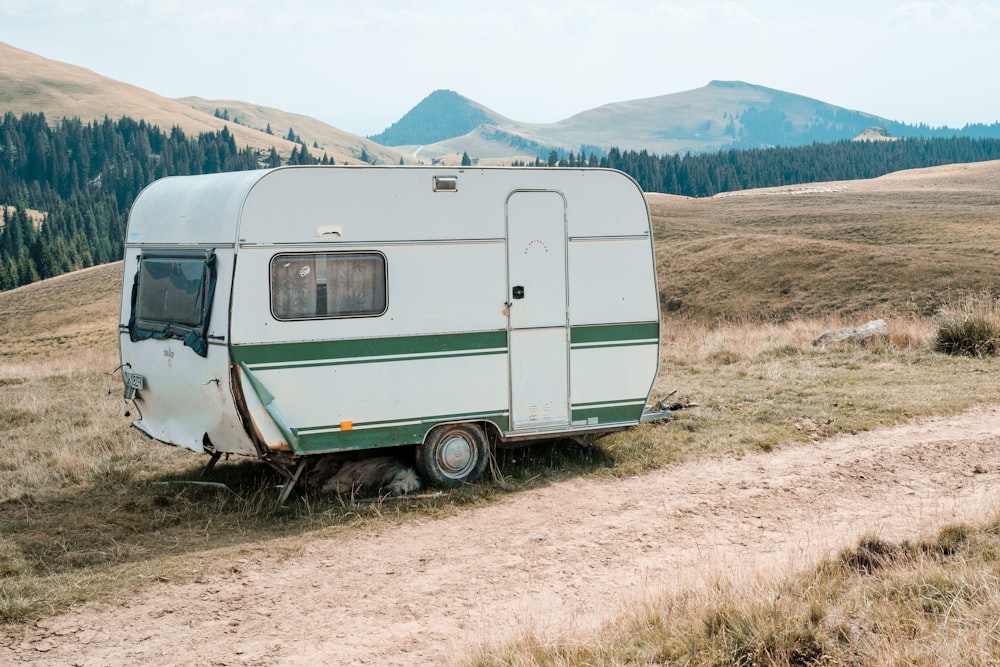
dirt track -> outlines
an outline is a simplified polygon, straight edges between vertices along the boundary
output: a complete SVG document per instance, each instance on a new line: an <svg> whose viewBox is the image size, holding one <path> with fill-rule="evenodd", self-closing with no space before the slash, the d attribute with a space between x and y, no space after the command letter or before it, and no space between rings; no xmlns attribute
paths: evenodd
<svg viewBox="0 0 1000 667"><path fill-rule="evenodd" d="M15 636L0 636L0 664L75 665L423 665L452 663L483 642L503 641L529 630L550 637L590 631L634 601L684 587L802 568L869 533L896 540L930 537L944 524L966 521L974 524L996 512L1000 493L1000 407L986 407L949 419L938 419L761 454L684 464L628 480L572 480L443 519L414 522L348 538L314 540L299 556L283 559L259 552L241 562L220 564L219 573L188 585L164 584L110 610L85 608L47 620Z"/></svg>

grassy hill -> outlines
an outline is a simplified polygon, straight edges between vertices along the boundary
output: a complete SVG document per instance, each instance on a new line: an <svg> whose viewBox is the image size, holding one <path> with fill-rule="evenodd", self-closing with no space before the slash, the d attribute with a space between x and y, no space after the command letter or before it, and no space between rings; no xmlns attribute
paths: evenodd
<svg viewBox="0 0 1000 667"><path fill-rule="evenodd" d="M117 347L116 331L122 280L122 264L117 262L89 268L38 282L0 294L0 363L0 367L32 360L47 360L59 364L60 358L76 356L82 348L92 352L105 352Z"/></svg>
<svg viewBox="0 0 1000 667"><path fill-rule="evenodd" d="M379 164L398 164L401 156L399 152L359 136L338 129L312 117L236 100L209 100L197 97L183 97L177 101L214 117L216 110L225 111L232 122L226 124L231 128L236 124L263 130L270 126L276 140L291 144L278 137L287 137L290 130L305 143L310 153L319 158L325 152L339 163L351 163L359 161L363 149L370 159Z"/></svg>
<svg viewBox="0 0 1000 667"><path fill-rule="evenodd" d="M228 126L239 147L248 146L267 151L273 146L284 157L290 155L296 144L284 139L291 126L314 153L313 142L317 143L339 163L356 162L361 148L382 163L397 164L400 156L397 152L358 136L343 132L310 118L244 103L212 101L190 98L175 100L163 97L141 88L111 79L84 68L48 59L0 42L0 113L44 113L50 123L65 118L77 117L86 122L126 116L155 125L166 131L177 125L191 136L204 132L214 132ZM231 118L241 118L241 123L228 122L214 116L214 109L229 106ZM269 135L262 131L270 121L274 135Z"/></svg>
<svg viewBox="0 0 1000 667"><path fill-rule="evenodd" d="M966 292L1000 294L1000 196L995 185L1000 179L1000 161L898 172L870 180L753 190L700 199L648 194L657 245L658 277L662 303L672 302L667 317L685 316L703 320L781 320L837 314L846 317L933 314L941 305Z"/></svg>

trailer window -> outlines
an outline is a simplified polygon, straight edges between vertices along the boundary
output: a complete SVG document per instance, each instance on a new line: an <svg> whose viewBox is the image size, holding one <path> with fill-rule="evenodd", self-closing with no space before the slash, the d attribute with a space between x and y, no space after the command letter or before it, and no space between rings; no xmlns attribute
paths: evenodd
<svg viewBox="0 0 1000 667"><path fill-rule="evenodd" d="M184 253L154 253L142 254L133 285L132 314L129 324L130 335L133 341L151 338L178 338L204 357L207 352L206 334L215 286L215 254L210 252Z"/></svg>
<svg viewBox="0 0 1000 667"><path fill-rule="evenodd" d="M274 257L270 265L270 292L272 313L277 320L285 320L380 316L386 309L386 263L384 255L372 252L362 253L321 253L281 254Z"/></svg>

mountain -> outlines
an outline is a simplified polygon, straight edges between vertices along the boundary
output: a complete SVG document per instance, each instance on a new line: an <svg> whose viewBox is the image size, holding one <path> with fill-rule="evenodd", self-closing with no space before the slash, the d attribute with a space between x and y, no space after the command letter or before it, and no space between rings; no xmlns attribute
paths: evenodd
<svg viewBox="0 0 1000 667"><path fill-rule="evenodd" d="M450 91L436 91L385 132L370 138L385 141L401 151L423 159L439 159L464 153L480 159L500 159L515 155L544 158L552 151L603 155L610 147L661 154L706 153L732 148L788 147L853 139L875 126L892 136L952 136L958 132L947 128L936 130L923 126L910 126L863 112L851 110L811 98L740 81L712 81L702 88L660 96L607 104L550 124L519 123ZM436 113L434 132L424 134L389 131L422 127L432 105ZM992 125L976 136L1000 137L1000 126ZM448 104L432 103L432 98L442 98L446 93Z"/></svg>
<svg viewBox="0 0 1000 667"><path fill-rule="evenodd" d="M850 110L803 96L738 81L713 81L702 88L650 98L610 104L579 114L551 126L549 136L560 138L565 145L577 137L589 137L589 143L662 153L708 152L728 148L755 148L774 145L792 146L849 139L876 125L892 130L899 124L870 114Z"/></svg>
<svg viewBox="0 0 1000 667"><path fill-rule="evenodd" d="M339 163L358 162L362 150L375 162L397 164L401 157L398 152L356 135L344 132L311 118L245 103L204 100L197 98L169 99L135 86L111 79L84 68L48 59L0 42L0 113L44 113L50 123L66 118L78 117L85 122L125 116L159 126L165 132L176 126L192 136L205 132L215 132L227 127L239 146L250 146L266 152L273 147L286 158L298 144L285 139L290 127L315 157L321 157L324 151ZM231 122L215 116L215 109L228 109ZM274 134L264 132L269 123Z"/></svg>
<svg viewBox="0 0 1000 667"><path fill-rule="evenodd" d="M381 133L367 138L387 146L430 144L468 133L482 125L498 125L513 122L478 103L449 90L438 90L433 92L419 103L399 120Z"/></svg>
<svg viewBox="0 0 1000 667"><path fill-rule="evenodd" d="M436 90L426 97L398 121L382 132L367 138L398 149L416 161L426 161L458 164L464 153L476 156L483 164L491 158L500 158L495 162L504 163L516 159L531 161L550 152L551 146L526 139L517 132L508 134L500 127L518 127L522 125L482 105L451 90Z"/></svg>

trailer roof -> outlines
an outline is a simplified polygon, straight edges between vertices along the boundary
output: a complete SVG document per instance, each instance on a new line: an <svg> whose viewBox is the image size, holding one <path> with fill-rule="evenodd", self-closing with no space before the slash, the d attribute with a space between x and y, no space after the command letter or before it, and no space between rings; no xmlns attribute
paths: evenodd
<svg viewBox="0 0 1000 667"><path fill-rule="evenodd" d="M136 199L130 212L127 244L233 245L236 241L242 207L250 190L268 171L256 170L205 175L168 177L156 181L145 188Z"/></svg>
<svg viewBox="0 0 1000 667"><path fill-rule="evenodd" d="M500 239L506 236L505 206L510 193L519 190L555 190L565 194L571 236L590 237L649 234L649 216L638 184L623 173L605 169L547 168L509 168L312 166L165 178L151 184L137 197L129 219L128 244L202 245L209 246L330 242L339 244L460 239Z"/></svg>

